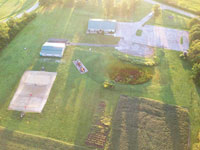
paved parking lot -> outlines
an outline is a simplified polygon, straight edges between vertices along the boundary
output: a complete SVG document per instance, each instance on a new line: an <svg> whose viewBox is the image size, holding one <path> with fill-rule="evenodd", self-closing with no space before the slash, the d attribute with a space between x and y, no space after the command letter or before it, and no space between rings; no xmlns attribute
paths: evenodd
<svg viewBox="0 0 200 150"><path fill-rule="evenodd" d="M150 47L157 47L162 48L179 51L183 51L188 50L189 46L189 33L186 31L161 27L157 26L146 25L144 26L141 25L140 22L133 23L119 22L117 27L117 31L115 35L116 37L120 37L123 39L119 41L119 46L116 48L121 51L125 50L123 51L131 51L128 53L133 53L133 54L138 51L139 51L139 55L144 56L147 54L149 55L150 54L152 50ZM136 33L138 29L142 30L142 35L137 37ZM140 46L136 47L132 45L143 45L143 48L141 49L141 47ZM181 44L181 37L183 40L183 44ZM142 54L142 50L142 49L146 50Z"/></svg>
<svg viewBox="0 0 200 150"><path fill-rule="evenodd" d="M117 47L114 47L121 52L125 53L126 54L137 56L144 57L151 57L154 53L154 48L152 48L152 47L141 44L138 44L131 41L128 41L121 39L120 42L119 42Z"/></svg>

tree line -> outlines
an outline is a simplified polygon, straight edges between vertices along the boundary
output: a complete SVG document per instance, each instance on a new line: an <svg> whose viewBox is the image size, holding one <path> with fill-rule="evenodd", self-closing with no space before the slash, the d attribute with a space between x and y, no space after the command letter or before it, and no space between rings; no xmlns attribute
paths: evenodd
<svg viewBox="0 0 200 150"><path fill-rule="evenodd" d="M131 14L135 9L138 2L138 0L122 0L118 1L114 0L102 0L104 11L104 16L107 17L112 18L115 14L115 16L128 17L131 15Z"/></svg>
<svg viewBox="0 0 200 150"><path fill-rule="evenodd" d="M190 46L187 54L185 51L185 53L180 56L182 57L189 60L191 62L192 66L192 77L194 80L196 84L200 86L200 18L194 18L190 21L189 26L190 27L189 36Z"/></svg>
<svg viewBox="0 0 200 150"><path fill-rule="evenodd" d="M14 38L17 34L18 33L32 20L36 17L36 13L32 13L28 14L25 13L21 18L12 18L10 19L6 22L1 22L0 25L0 50L1 50L8 45L11 40L14 39Z"/></svg>

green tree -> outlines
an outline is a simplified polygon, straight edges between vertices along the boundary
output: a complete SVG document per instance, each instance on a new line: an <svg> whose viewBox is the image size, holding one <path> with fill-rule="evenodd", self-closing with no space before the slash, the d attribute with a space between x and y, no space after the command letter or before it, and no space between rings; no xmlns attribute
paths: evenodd
<svg viewBox="0 0 200 150"><path fill-rule="evenodd" d="M126 18L129 14L129 6L127 0L123 0L121 3L120 8L120 12L122 16L126 16Z"/></svg>
<svg viewBox="0 0 200 150"><path fill-rule="evenodd" d="M157 4L153 6L154 17L156 18L161 15L161 10L160 5Z"/></svg>
<svg viewBox="0 0 200 150"><path fill-rule="evenodd" d="M20 30L19 26L17 24L16 19L12 18L11 18L7 21L7 24L9 28L9 37L14 38L15 36Z"/></svg>
<svg viewBox="0 0 200 150"><path fill-rule="evenodd" d="M194 26L195 25L199 24L200 26L200 18L194 18L190 20L189 25L190 28Z"/></svg>
<svg viewBox="0 0 200 150"><path fill-rule="evenodd" d="M130 12L134 11L135 8L138 1L139 0L129 0L128 3L130 11Z"/></svg>
<svg viewBox="0 0 200 150"><path fill-rule="evenodd" d="M49 6L57 0L39 0L39 4L44 7L48 7Z"/></svg>
<svg viewBox="0 0 200 150"><path fill-rule="evenodd" d="M191 43L196 40L200 40L200 30L198 31L194 31L194 32L190 34L190 43Z"/></svg>
<svg viewBox="0 0 200 150"><path fill-rule="evenodd" d="M195 63L192 68L192 76L194 80L197 85L200 85L200 64L199 63Z"/></svg>
<svg viewBox="0 0 200 150"><path fill-rule="evenodd" d="M84 6L86 3L86 1L84 0L75 0L75 3L74 3L76 7L80 8Z"/></svg>
<svg viewBox="0 0 200 150"><path fill-rule="evenodd" d="M193 26L192 27L189 32L191 33L189 34L192 34L196 31L200 31L200 24L197 24Z"/></svg>
<svg viewBox="0 0 200 150"><path fill-rule="evenodd" d="M200 63L200 40L197 40L193 41L188 52L188 56L189 60L193 63Z"/></svg>
<svg viewBox="0 0 200 150"><path fill-rule="evenodd" d="M75 4L75 0L63 0L64 6L67 7L73 7Z"/></svg>
<svg viewBox="0 0 200 150"><path fill-rule="evenodd" d="M113 16L114 4L114 0L103 0L104 14L104 16L108 17L112 17Z"/></svg>
<svg viewBox="0 0 200 150"><path fill-rule="evenodd" d="M0 23L0 49L1 49L6 46L9 42L10 39L9 34L9 28L7 24L5 23Z"/></svg>

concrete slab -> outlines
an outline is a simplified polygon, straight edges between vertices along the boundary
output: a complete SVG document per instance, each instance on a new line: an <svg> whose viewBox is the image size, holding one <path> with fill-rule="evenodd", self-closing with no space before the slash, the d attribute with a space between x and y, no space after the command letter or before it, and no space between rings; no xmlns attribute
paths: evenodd
<svg viewBox="0 0 200 150"><path fill-rule="evenodd" d="M30 112L41 113L46 103L52 87L54 82L56 78L57 73L53 72L35 71L26 71L22 77L18 88L10 104L8 109L11 110L13 110L25 112Z"/></svg>
<svg viewBox="0 0 200 150"><path fill-rule="evenodd" d="M154 48L149 46L144 45L135 43L131 41L126 41L122 39L121 38L120 42L119 42L117 47L114 48L117 49L117 50L126 54L132 55L134 56L145 57L149 57L153 56L154 52Z"/></svg>
<svg viewBox="0 0 200 150"><path fill-rule="evenodd" d="M117 31L115 35L115 36L120 37L125 41L127 41L127 43L135 43L152 47L157 47L162 48L179 51L185 51L189 49L189 34L187 31L174 29L157 26L153 26L149 25L141 26L140 25L138 22L134 23L131 23L119 22L117 26ZM141 36L137 36L136 33L138 29L142 30L142 34ZM183 38L183 44L181 44L181 38ZM124 46L122 45L121 45L119 42L119 46ZM128 45L129 48L132 45Z"/></svg>

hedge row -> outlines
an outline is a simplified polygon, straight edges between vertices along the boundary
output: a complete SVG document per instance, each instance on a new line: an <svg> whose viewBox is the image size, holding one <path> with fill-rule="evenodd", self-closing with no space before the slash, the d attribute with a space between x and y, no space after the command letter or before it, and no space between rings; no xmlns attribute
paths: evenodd
<svg viewBox="0 0 200 150"><path fill-rule="evenodd" d="M192 64L192 78L193 78L196 85L200 86L200 22L197 18L193 18L193 20L192 18L189 25L190 25L189 37L190 39L190 46L188 52L188 54L186 53L181 54L180 57L184 59L188 59Z"/></svg>
<svg viewBox="0 0 200 150"><path fill-rule="evenodd" d="M156 51L155 52L155 56L153 57L148 58L135 56L125 54L121 52L113 52L113 55L119 59L123 61L129 62L129 63L138 65L149 66L149 67L158 65L160 62L159 56L160 54L159 55L160 51L158 50Z"/></svg>
<svg viewBox="0 0 200 150"><path fill-rule="evenodd" d="M31 21L36 17L36 13L32 13L26 14L26 13L20 18L12 18L10 19L6 22L1 22L0 25L0 50L1 50L8 45L21 30Z"/></svg>

